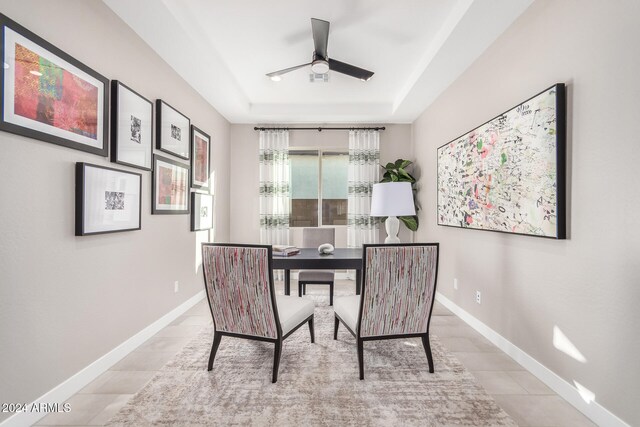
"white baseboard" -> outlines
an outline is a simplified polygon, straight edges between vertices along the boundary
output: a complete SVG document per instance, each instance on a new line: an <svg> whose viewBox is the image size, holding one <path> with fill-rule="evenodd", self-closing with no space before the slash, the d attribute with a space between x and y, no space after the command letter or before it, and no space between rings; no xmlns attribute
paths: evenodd
<svg viewBox="0 0 640 427"><path fill-rule="evenodd" d="M599 426L624 427L630 427L629 425L594 400L588 402L583 399L578 389L539 362L482 322L467 312L440 293L436 291L436 300L456 315L512 358L586 416Z"/></svg>
<svg viewBox="0 0 640 427"><path fill-rule="evenodd" d="M203 290L192 297L118 346L37 399L32 403L62 403L79 391L146 341L205 297L205 291ZM30 426L48 414L39 412L18 412L1 423L0 427L15 427Z"/></svg>

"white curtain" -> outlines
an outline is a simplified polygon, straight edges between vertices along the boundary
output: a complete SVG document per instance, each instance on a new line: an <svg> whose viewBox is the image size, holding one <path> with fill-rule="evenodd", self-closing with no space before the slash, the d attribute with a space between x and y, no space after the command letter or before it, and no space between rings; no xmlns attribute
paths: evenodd
<svg viewBox="0 0 640 427"><path fill-rule="evenodd" d="M289 132L285 130L267 130L260 131L259 142L259 152L260 164L259 168L260 186L260 243L265 244L289 244L290 191L290 166L288 154L289 140ZM242 197L242 195L232 195L232 197Z"/></svg>
<svg viewBox="0 0 640 427"><path fill-rule="evenodd" d="M377 243L379 234L379 218L373 218L369 216L371 201L372 185L380 181L379 150L379 131L365 130L363 131L350 131L349 136L348 196L348 237L347 242L349 247L358 247L366 243Z"/></svg>

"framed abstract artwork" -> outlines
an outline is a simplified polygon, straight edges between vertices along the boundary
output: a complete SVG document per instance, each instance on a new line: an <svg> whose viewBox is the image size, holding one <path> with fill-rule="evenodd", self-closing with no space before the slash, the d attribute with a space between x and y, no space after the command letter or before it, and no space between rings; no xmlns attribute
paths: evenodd
<svg viewBox="0 0 640 427"><path fill-rule="evenodd" d="M4 67L0 69L2 113L0 119L0 130L68 147L103 156L108 156L108 79L0 13L0 46Z"/></svg>
<svg viewBox="0 0 640 427"><path fill-rule="evenodd" d="M199 129L195 126L191 124L191 187L204 190L209 190L210 164L210 136Z"/></svg>
<svg viewBox="0 0 640 427"><path fill-rule="evenodd" d="M191 231L195 231L208 230L213 228L213 196L206 194L195 192L191 192Z"/></svg>
<svg viewBox="0 0 640 427"><path fill-rule="evenodd" d="M152 164L152 137L153 103L119 81L113 80L111 86L111 161L117 163L146 170L151 170Z"/></svg>
<svg viewBox="0 0 640 427"><path fill-rule="evenodd" d="M156 148L162 151L186 160L189 160L189 145L190 119L178 111L162 100L158 99L156 103Z"/></svg>
<svg viewBox="0 0 640 427"><path fill-rule="evenodd" d="M79 236L137 230L141 230L141 208L142 178L141 174L85 163L80 161L76 165L76 208L75 235Z"/></svg>
<svg viewBox="0 0 640 427"><path fill-rule="evenodd" d="M154 161L152 183L152 214L189 214L189 167L182 163L156 155L154 155Z"/></svg>
<svg viewBox="0 0 640 427"><path fill-rule="evenodd" d="M437 191L437 215L438 225L494 231L559 239L566 238L565 197L566 167L566 115L565 84L558 83L471 131L438 148L437 153L438 186Z"/></svg>

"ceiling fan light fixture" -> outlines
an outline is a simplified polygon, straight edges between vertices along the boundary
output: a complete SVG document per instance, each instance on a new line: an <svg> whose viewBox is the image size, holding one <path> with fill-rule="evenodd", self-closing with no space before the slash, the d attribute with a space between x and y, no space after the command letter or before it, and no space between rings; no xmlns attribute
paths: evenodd
<svg viewBox="0 0 640 427"><path fill-rule="evenodd" d="M277 82L281 81L282 79L282 77L278 75L274 75L269 77L272 81Z"/></svg>
<svg viewBox="0 0 640 427"><path fill-rule="evenodd" d="M314 60L311 66L313 73L318 74L326 74L329 70L329 64L327 61L323 60Z"/></svg>

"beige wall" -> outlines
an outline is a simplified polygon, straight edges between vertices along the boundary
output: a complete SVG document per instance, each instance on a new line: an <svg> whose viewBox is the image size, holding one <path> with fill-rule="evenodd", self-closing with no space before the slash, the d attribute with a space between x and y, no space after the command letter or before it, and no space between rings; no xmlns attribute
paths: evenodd
<svg viewBox="0 0 640 427"><path fill-rule="evenodd" d="M202 277L197 264L198 240L206 239L207 232L189 232L189 215L150 215L150 172L143 172L142 230L74 238L74 166L77 161L128 169L108 162L106 158L0 131L0 201L0 402L31 402L202 290ZM229 194L228 190L229 124L100 1L32 1L2 3L3 13L110 79L119 79L149 99L162 98L191 118L192 122L212 136L212 168L216 173L216 240L226 241L229 236ZM173 282L180 281L180 292L174 293ZM0 413L0 420L9 415Z"/></svg>
<svg viewBox="0 0 640 427"><path fill-rule="evenodd" d="M239 243L256 243L260 241L259 220L259 197L258 193L259 171L259 132L255 131L253 125L233 124L231 128L231 161L232 167L231 192L231 205L230 240ZM386 130L380 133L380 151L381 163L386 163L401 158L413 160L412 151L411 125L386 125ZM290 131L289 140L290 147L311 147L348 149L348 131ZM346 247L347 238L346 226L336 227L336 246ZM292 228L290 232L291 244L302 246L302 228ZM411 241L413 233L401 224L399 236L403 242ZM382 229L382 242L386 235ZM339 127L348 127L349 125L335 125ZM315 127L318 125L308 125L308 127Z"/></svg>
<svg viewBox="0 0 640 427"><path fill-rule="evenodd" d="M413 124L415 156L420 165L423 185L419 196L428 207L421 213L422 226L416 239L441 242L439 291L570 383L576 382L595 393L595 400L631 425L640 425L640 363L640 335L636 329L640 323L640 233L637 221L640 204L638 181L640 118L640 51L636 45L640 37L640 3L631 0L612 2L566 0L552 1L538 0L453 84ZM568 84L568 173L569 239L562 241L436 226L436 148L557 82ZM556 325L586 358L584 364L555 349L552 340ZM482 306L474 303L475 290L482 290ZM453 278L459 279L459 290L453 290Z"/></svg>

